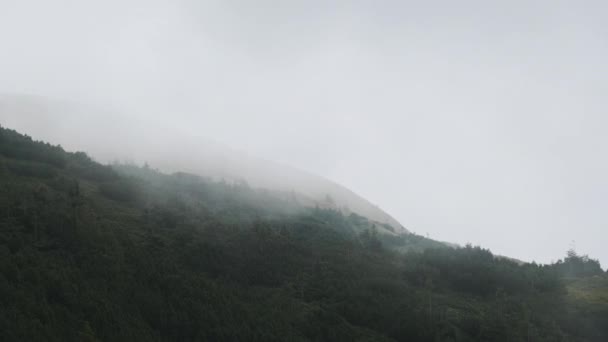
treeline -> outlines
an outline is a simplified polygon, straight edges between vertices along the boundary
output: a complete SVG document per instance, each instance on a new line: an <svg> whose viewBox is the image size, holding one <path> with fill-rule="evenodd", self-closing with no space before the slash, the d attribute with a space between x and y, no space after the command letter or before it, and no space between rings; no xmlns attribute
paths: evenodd
<svg viewBox="0 0 608 342"><path fill-rule="evenodd" d="M289 194L253 189L245 184L228 184L185 174L165 175L150 168L127 165L108 167L96 163L83 153L70 153L6 129L0 129L0 340L7 341L608 341L606 278L597 261L571 253L556 265L517 264L478 247L453 248L415 235L379 234L373 223L357 215L346 216L333 210L300 207Z"/></svg>

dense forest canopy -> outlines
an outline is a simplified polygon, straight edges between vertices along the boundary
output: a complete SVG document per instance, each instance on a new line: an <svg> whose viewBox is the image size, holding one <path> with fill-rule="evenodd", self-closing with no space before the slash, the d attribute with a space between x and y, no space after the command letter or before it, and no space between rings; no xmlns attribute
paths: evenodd
<svg viewBox="0 0 608 342"><path fill-rule="evenodd" d="M0 128L0 341L454 341L608 341L608 277L597 261L570 250L564 259L549 265L521 263L493 255L490 251L477 246L453 247L411 233L396 234L361 215L344 213L328 208L303 206L292 193L254 188L245 183L220 182L184 173L164 174L148 166L98 164L83 152L72 153L5 128Z"/></svg>

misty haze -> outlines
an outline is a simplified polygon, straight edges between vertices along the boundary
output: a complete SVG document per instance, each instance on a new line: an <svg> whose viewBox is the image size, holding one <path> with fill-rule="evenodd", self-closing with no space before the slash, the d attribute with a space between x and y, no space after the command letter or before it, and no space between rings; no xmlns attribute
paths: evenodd
<svg viewBox="0 0 608 342"><path fill-rule="evenodd" d="M608 192L608 116L605 96L608 92L608 3L560 1L232 1L156 0L92 1L0 0L0 341L608 341L608 219L606 215Z"/></svg>

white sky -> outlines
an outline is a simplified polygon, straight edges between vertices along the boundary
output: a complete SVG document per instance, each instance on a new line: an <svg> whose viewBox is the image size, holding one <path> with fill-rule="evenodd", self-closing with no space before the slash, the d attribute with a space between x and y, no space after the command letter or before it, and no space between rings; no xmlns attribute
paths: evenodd
<svg viewBox="0 0 608 342"><path fill-rule="evenodd" d="M440 240L479 244L503 255L545 263L562 257L574 239L577 249L608 264L608 144L607 127L608 62L608 2L602 1L204 1L189 0L143 1L120 0L88 1L0 0L0 92L35 94L116 108L145 131L146 125L174 127L193 139L209 139L328 177L348 187L385 209L411 230Z"/></svg>

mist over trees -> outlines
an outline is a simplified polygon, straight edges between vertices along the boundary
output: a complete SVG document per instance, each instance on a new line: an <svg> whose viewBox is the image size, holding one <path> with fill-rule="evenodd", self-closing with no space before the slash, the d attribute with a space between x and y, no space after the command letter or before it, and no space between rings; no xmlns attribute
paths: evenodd
<svg viewBox="0 0 608 342"><path fill-rule="evenodd" d="M283 341L288 340L343 341L502 341L509 340L552 341L604 341L607 337L608 306L605 297L608 281L598 262L570 251L564 260L551 265L523 264L493 255L489 250L470 245L458 249L414 234L381 232L377 223L357 214L345 215L336 209L303 206L293 199L293 193L252 188L244 183L227 183L184 173L164 174L148 166L126 165L105 166L95 162L83 152L73 153L2 127L0 131L0 309L0 339L4 341L176 341L215 340Z"/></svg>
<svg viewBox="0 0 608 342"><path fill-rule="evenodd" d="M608 191L608 104L606 97L608 74L608 1L457 1L97 0L0 0L0 342L228 341L581 342L608 342L608 270L606 198Z"/></svg>

